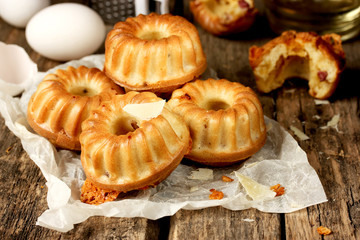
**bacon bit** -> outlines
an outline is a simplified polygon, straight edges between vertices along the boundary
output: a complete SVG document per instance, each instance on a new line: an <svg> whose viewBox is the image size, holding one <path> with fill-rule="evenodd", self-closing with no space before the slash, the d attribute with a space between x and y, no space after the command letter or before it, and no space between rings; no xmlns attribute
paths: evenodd
<svg viewBox="0 0 360 240"><path fill-rule="evenodd" d="M210 192L213 192L209 195L209 199L212 200L218 200L223 199L224 195L223 192L215 190L216 189L210 189Z"/></svg>
<svg viewBox="0 0 360 240"><path fill-rule="evenodd" d="M321 226L317 228L317 232L321 235L328 235L332 233L332 232L329 228Z"/></svg>
<svg viewBox="0 0 360 240"><path fill-rule="evenodd" d="M183 94L180 98L186 99L187 100L191 100L191 96L187 93L186 92L184 96Z"/></svg>
<svg viewBox="0 0 360 240"><path fill-rule="evenodd" d="M86 179L84 184L81 189L81 193L80 200L85 203L94 205L98 205L106 202L113 201L117 198L120 193L120 191L111 190L107 190L101 189L97 187L91 182Z"/></svg>
<svg viewBox="0 0 360 240"><path fill-rule="evenodd" d="M327 71L319 71L317 74L320 81L325 81L328 75Z"/></svg>
<svg viewBox="0 0 360 240"><path fill-rule="evenodd" d="M270 190L274 191L275 192L276 192L275 198L277 196L280 196L284 194L285 192L285 188L280 185L281 184L277 184L275 185L270 187Z"/></svg>
<svg viewBox="0 0 360 240"><path fill-rule="evenodd" d="M131 125L134 130L138 129L139 127L136 121L131 121Z"/></svg>
<svg viewBox="0 0 360 240"><path fill-rule="evenodd" d="M225 182L231 182L235 180L231 178L223 175L222 177L222 181Z"/></svg>
<svg viewBox="0 0 360 240"><path fill-rule="evenodd" d="M11 146L6 149L6 153L9 154L13 147L14 146Z"/></svg>
<svg viewBox="0 0 360 240"><path fill-rule="evenodd" d="M240 7L243 8L250 8L249 4L244 0L239 0L241 1L238 1Z"/></svg>

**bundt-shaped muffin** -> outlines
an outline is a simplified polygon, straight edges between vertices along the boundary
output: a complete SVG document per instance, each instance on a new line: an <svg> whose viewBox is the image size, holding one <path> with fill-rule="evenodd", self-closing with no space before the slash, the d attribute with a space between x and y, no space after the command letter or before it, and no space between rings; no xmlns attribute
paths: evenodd
<svg viewBox="0 0 360 240"><path fill-rule="evenodd" d="M215 35L225 35L237 33L242 32L250 28L254 22L257 13L257 9L255 9L253 0L194 0L190 2L190 9L193 14L196 21L207 31Z"/></svg>
<svg viewBox="0 0 360 240"><path fill-rule="evenodd" d="M182 17L168 14L160 15L154 13L147 15L138 15L137 17L127 18L125 22L118 22L107 36L105 44L105 62L104 69L105 73L117 83L128 90L160 92L169 92L202 74L206 68L206 59L200 41L199 35L195 26Z"/></svg>
<svg viewBox="0 0 360 240"><path fill-rule="evenodd" d="M111 99L114 95L123 93L123 90L118 86L101 71L96 68L88 68L84 66L76 68L69 66L66 70L58 69L55 73L46 75L42 82L38 86L36 91L32 96L29 102L27 112L27 118L30 125L38 134L46 138L56 146L67 149L76 150L80 150L79 136L81 131L81 123L86 119L93 108L98 107L101 101Z"/></svg>
<svg viewBox="0 0 360 240"><path fill-rule="evenodd" d="M264 144L266 140L266 128L261 104L256 95L250 88L236 82L231 82L224 79L219 80L210 79L206 80L199 80L185 84L182 88L174 91L168 103L173 111L183 116L189 128L193 144L191 151L186 157L197 162L208 165L219 166L229 165L247 158L259 150Z"/></svg>
<svg viewBox="0 0 360 240"><path fill-rule="evenodd" d="M177 114L173 113L166 104L160 114L156 117L144 120L130 114L123 109L127 104L138 104L156 102L163 100L150 92L146 92L140 93L131 91L126 94L115 96L112 100L105 102L97 109L92 112L90 117L84 121L82 127L83 131L80 136L81 148L81 161L87 177L93 183L100 188L125 192L146 187L155 185L166 178L178 165L184 156L191 149L191 140L189 130L182 118Z"/></svg>
<svg viewBox="0 0 360 240"><path fill-rule="evenodd" d="M249 61L254 73L257 87L260 91L267 93L282 86L286 79L294 77L302 78L308 80L309 90L309 94L315 98L321 99L325 99L331 96L337 87L340 78L340 74L343 70L345 66L345 55L342 47L340 35L334 34L329 34L321 36L311 32L304 32L286 31L280 36L270 41L261 47L252 46L249 51Z"/></svg>

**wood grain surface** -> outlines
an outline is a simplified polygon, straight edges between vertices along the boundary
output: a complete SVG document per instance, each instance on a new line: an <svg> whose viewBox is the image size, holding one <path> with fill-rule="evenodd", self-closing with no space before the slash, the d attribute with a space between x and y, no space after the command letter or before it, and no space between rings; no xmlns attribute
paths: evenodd
<svg viewBox="0 0 360 240"><path fill-rule="evenodd" d="M294 80L286 82L283 87L268 94L258 94L264 109L265 115L277 121L294 136L303 150L307 153L309 162L316 171L324 187L329 202L316 205L290 214L277 214L265 213L252 209L241 211L231 211L220 207L216 207L193 211L181 210L173 216L160 219L155 221L142 218L119 218L91 217L84 222L76 225L74 229L65 234L35 225L37 218L47 209L46 194L47 190L45 180L38 168L23 149L20 140L7 128L3 118L0 119L0 239L360 239L360 143L359 95L360 81L360 38L343 43L347 64L337 91L329 100L329 104L317 105L312 97L307 92L308 88L306 82ZM215 70L220 78L226 78L233 81L238 81L255 89L254 80L248 61L248 50L250 46L263 44L275 36L270 30L264 16L260 13L253 27L245 33L230 37L223 38L212 36L198 26L202 44L207 57L209 67ZM45 71L59 64L43 57L31 49L26 41L24 30L12 27L0 19L0 41L19 45L23 47L34 62L38 64L39 71ZM290 126L294 126L304 131L311 139L302 141L290 130ZM184 1L176 12L193 21L188 9L188 1ZM337 114L341 115L337 128L320 129ZM316 228L322 225L330 228L334 233L324 237L317 233ZM262 2L256 1L261 7Z"/></svg>

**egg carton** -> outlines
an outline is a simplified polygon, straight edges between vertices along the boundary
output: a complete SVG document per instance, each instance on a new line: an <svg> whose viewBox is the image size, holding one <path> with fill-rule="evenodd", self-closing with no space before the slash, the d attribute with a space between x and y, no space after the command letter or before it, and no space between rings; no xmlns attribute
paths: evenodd
<svg viewBox="0 0 360 240"><path fill-rule="evenodd" d="M169 13L169 0L90 0L90 7L100 14L104 21L109 24L114 24L120 21L125 21L127 17L132 17L136 16L140 14L144 14L145 15L151 12L155 12L160 14Z"/></svg>

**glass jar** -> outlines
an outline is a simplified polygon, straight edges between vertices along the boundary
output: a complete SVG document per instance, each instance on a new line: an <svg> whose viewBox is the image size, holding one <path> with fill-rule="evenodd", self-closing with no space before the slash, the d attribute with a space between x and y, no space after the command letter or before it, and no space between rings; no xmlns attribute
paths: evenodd
<svg viewBox="0 0 360 240"><path fill-rule="evenodd" d="M285 30L308 31L312 31L321 34L332 33L336 33L342 36L342 40L347 40L357 36L360 32L360 0L264 0L265 12L269 21L270 26L274 32L279 34Z"/></svg>

